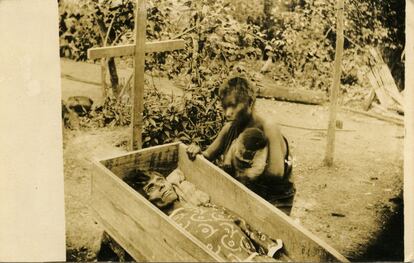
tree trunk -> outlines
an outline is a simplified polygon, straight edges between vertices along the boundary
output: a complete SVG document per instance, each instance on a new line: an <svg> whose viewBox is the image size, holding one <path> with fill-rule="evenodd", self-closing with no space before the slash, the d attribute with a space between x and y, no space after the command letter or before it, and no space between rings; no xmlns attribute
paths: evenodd
<svg viewBox="0 0 414 263"><path fill-rule="evenodd" d="M107 60L107 65L109 70L112 92L116 97L118 93L119 83L119 78L117 72L115 61L113 57L112 57ZM101 32L103 46L107 46L108 43L105 43L105 37L110 44L114 44L112 42L114 41L113 36L110 34L106 36L108 28L106 26L103 20L101 19L97 19L97 23Z"/></svg>
<svg viewBox="0 0 414 263"><path fill-rule="evenodd" d="M119 90L119 80L116 67L115 61L116 60L112 57L108 59L108 67L110 76L111 86L113 90L113 93L116 97L118 94Z"/></svg>
<svg viewBox="0 0 414 263"><path fill-rule="evenodd" d="M269 20L271 15L271 10L273 7L273 0L264 0L264 7L263 12L266 20Z"/></svg>

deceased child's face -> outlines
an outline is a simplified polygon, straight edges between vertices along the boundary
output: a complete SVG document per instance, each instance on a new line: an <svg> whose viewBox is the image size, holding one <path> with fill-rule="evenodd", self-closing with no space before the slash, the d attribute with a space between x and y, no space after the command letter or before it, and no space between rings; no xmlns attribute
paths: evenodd
<svg viewBox="0 0 414 263"><path fill-rule="evenodd" d="M155 173L151 175L152 179L145 185L143 189L148 196L149 201L155 204L157 207L162 208L171 204L175 201L178 197L171 184L161 175Z"/></svg>

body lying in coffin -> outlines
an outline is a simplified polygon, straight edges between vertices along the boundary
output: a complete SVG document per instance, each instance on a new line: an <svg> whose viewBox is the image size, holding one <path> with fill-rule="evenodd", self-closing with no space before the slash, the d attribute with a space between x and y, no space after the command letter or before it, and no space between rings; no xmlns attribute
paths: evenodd
<svg viewBox="0 0 414 263"><path fill-rule="evenodd" d="M210 197L205 193L195 188L193 184L185 180L184 174L178 169L176 169L166 177L155 171L142 171L136 170L132 172L124 178L125 181L165 213L181 227L203 243L211 251L226 261L250 261L269 262L280 261L283 244L280 239L274 239L265 234L253 228L242 218L226 208L214 204L210 202Z"/></svg>

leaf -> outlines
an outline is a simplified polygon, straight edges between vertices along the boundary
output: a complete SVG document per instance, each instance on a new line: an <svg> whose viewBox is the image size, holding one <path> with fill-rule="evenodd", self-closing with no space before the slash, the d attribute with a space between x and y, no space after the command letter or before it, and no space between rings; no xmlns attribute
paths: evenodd
<svg viewBox="0 0 414 263"><path fill-rule="evenodd" d="M157 125L155 121L153 121L155 120L151 118L150 117L149 122L153 127L156 127Z"/></svg>

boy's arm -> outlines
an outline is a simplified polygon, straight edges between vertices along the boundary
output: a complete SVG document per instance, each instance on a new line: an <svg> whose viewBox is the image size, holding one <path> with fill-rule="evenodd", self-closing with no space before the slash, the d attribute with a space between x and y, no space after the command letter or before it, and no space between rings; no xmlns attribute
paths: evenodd
<svg viewBox="0 0 414 263"><path fill-rule="evenodd" d="M279 127L276 122L268 122L263 125L264 132L269 142L268 162L265 170L265 174L271 176L276 176L282 178L284 174L284 162L286 151L286 145Z"/></svg>
<svg viewBox="0 0 414 263"><path fill-rule="evenodd" d="M201 153L205 158L211 161L215 160L219 155L223 152L225 143L224 141L225 137L228 132L231 125L231 123L226 123L220 131L216 138L215 139L212 143L205 151L201 152L201 148L198 145L192 144L187 148L187 153L190 159L194 160L196 155Z"/></svg>
<svg viewBox="0 0 414 263"><path fill-rule="evenodd" d="M204 151L202 153L205 158L211 161L214 160L224 151L225 139L231 125L231 123L226 123L210 146Z"/></svg>

